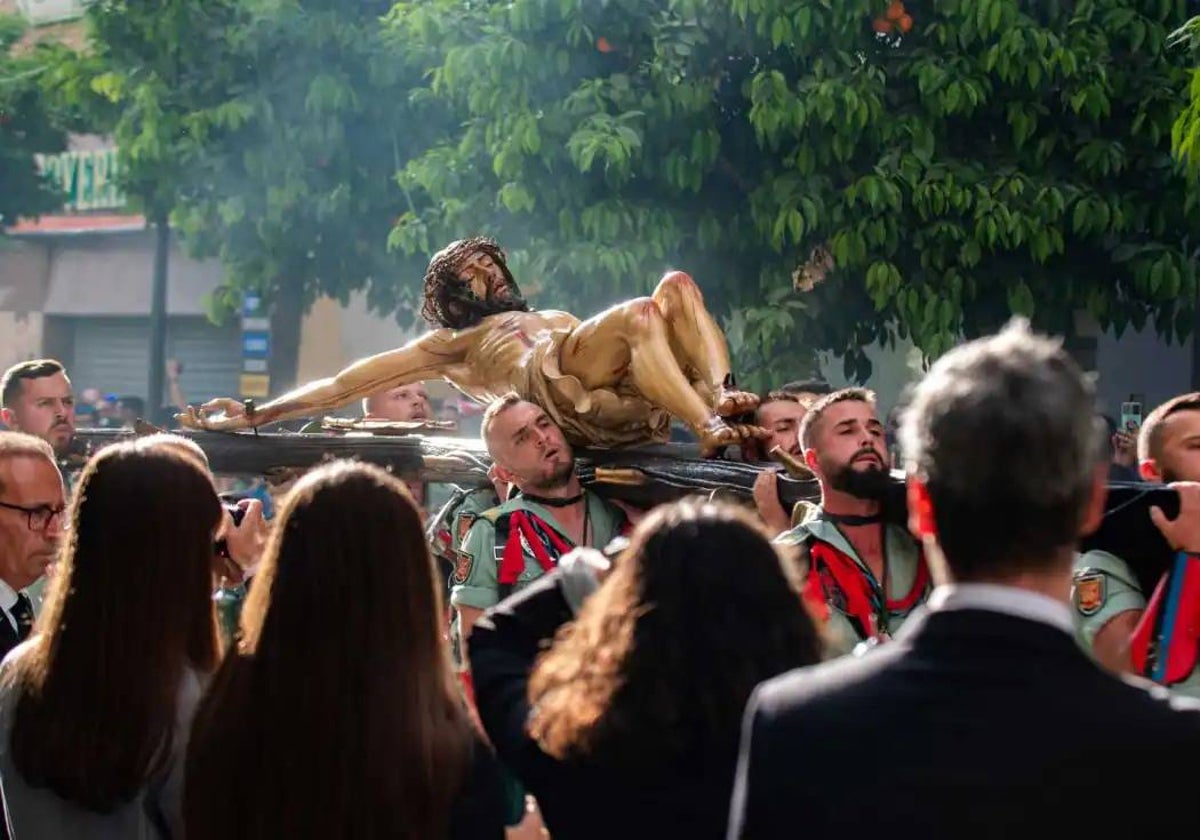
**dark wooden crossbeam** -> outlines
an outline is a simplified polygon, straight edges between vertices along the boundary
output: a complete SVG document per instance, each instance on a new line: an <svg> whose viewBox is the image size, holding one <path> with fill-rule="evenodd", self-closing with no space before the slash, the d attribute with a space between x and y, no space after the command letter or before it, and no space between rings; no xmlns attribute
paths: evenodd
<svg viewBox="0 0 1200 840"><path fill-rule="evenodd" d="M431 435L381 435L346 433L237 432L227 433L181 431L203 448L215 473L269 476L282 470L304 469L335 458L352 458L390 468L398 474L430 482L455 484L466 487L485 486L490 459L480 439ZM577 452L579 473L584 483L604 495L644 507L696 494L712 494L749 503L754 481L765 465L702 458L695 445L667 444L617 450L582 449ZM1149 594L1170 562L1173 554L1149 519L1148 508L1157 504L1171 517L1179 510L1176 492L1154 484L1111 482L1105 520L1098 531L1084 540L1084 548L1106 549L1129 562ZM780 475L780 498L787 509L800 500L817 501L820 495L818 484ZM85 454L113 442L133 437L133 431L83 429L76 434ZM905 521L904 477L895 472L891 493L885 504L886 513L897 522ZM994 515L1001 520L1007 514L999 509Z"/></svg>

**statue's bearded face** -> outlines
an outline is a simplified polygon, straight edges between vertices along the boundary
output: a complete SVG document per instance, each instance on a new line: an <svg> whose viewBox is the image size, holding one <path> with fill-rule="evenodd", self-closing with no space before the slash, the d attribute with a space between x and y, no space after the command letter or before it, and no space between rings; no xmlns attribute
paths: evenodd
<svg viewBox="0 0 1200 840"><path fill-rule="evenodd" d="M494 241L483 237L455 241L434 255L425 273L422 317L437 328L464 329L476 326L486 317L504 312L529 311L528 305L521 295L520 290L506 264L504 253Z"/></svg>
<svg viewBox="0 0 1200 840"><path fill-rule="evenodd" d="M458 279L474 299L486 303L486 309L492 312L523 310L526 306L518 293L515 281L505 264L486 252L477 251L468 255L458 267L457 272Z"/></svg>

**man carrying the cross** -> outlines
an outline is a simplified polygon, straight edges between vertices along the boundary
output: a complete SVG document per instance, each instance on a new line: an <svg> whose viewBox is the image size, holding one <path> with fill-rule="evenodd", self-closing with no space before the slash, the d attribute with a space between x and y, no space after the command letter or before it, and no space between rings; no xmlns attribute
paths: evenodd
<svg viewBox="0 0 1200 840"><path fill-rule="evenodd" d="M629 528L626 513L599 496L583 489L576 474L573 450L560 429L542 408L511 393L491 404L483 417L482 433L498 477L519 491L511 499L483 513L473 522L457 555L450 601L456 609L459 635L466 640L474 623L483 611L553 568L560 557L578 545L602 548Z"/></svg>
<svg viewBox="0 0 1200 840"><path fill-rule="evenodd" d="M805 595L825 622L828 651L835 656L850 653L860 642L887 639L928 596L931 589L929 571L919 546L902 526L886 521L882 504L889 482L883 426L878 417L873 393L851 387L825 396L811 407L801 423L800 436L805 462L821 483L822 497L820 508L794 528L777 537L777 542L799 548L801 569L806 578Z"/></svg>

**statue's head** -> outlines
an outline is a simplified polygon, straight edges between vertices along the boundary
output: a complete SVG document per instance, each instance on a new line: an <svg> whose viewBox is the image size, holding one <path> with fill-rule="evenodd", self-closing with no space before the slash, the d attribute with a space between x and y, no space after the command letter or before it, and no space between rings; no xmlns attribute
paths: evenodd
<svg viewBox="0 0 1200 840"><path fill-rule="evenodd" d="M425 274L422 316L434 326L457 329L475 326L486 316L509 311L528 311L528 306L507 266L504 253L491 238L476 237L453 242L434 255Z"/></svg>

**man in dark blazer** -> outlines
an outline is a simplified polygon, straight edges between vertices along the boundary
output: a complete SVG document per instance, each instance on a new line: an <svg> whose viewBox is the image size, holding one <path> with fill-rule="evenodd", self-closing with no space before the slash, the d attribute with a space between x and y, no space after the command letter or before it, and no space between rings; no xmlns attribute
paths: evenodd
<svg viewBox="0 0 1200 840"><path fill-rule="evenodd" d="M42 439L18 432L0 432L0 657L5 654L28 636L34 617L33 604L24 590L44 575L48 566L54 560L63 524L65 501L64 485L51 446Z"/></svg>
<svg viewBox="0 0 1200 840"><path fill-rule="evenodd" d="M925 544L937 586L922 614L910 619L894 640L865 653L781 676L758 687L747 708L728 836L734 838L817 837L1032 837L1065 830L1072 836L1104 836L1132 830L1141 836L1200 827L1200 778L1193 769L1200 752L1200 705L1172 699L1162 690L1109 675L1093 663L1076 643L1069 606L1072 561L1078 537L1097 526L1103 514L1107 470L1091 384L1056 342L1035 336L1019 321L997 336L962 346L941 358L916 390L900 431L909 474L909 527ZM1158 524L1177 548L1200 552L1200 485L1182 486L1180 516Z"/></svg>

